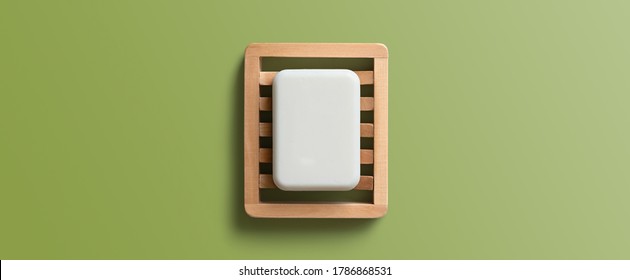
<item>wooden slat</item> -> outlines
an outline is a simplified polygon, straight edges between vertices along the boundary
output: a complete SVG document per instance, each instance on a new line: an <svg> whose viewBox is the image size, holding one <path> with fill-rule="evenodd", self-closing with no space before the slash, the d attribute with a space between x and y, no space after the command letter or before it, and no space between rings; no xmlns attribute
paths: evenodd
<svg viewBox="0 0 630 280"><path fill-rule="evenodd" d="M272 109L272 101L270 97L261 97L260 100L260 111L271 111Z"/></svg>
<svg viewBox="0 0 630 280"><path fill-rule="evenodd" d="M360 154L360 163L363 164L372 164L373 162L373 156L374 158L373 150L367 149L361 149ZM259 151L259 159L261 163L271 163L272 161L272 149L268 148L261 148Z"/></svg>
<svg viewBox="0 0 630 280"><path fill-rule="evenodd" d="M374 159L374 155L373 150L365 149L361 149L360 154L360 163L363 164L372 164Z"/></svg>
<svg viewBox="0 0 630 280"><path fill-rule="evenodd" d="M268 148L261 148L259 152L259 159L261 163L271 163L272 161L273 156L272 155L272 149Z"/></svg>
<svg viewBox="0 0 630 280"><path fill-rule="evenodd" d="M388 51L385 45L377 43L253 43L248 45L245 54L246 57L295 57L348 58L367 58L388 57Z"/></svg>
<svg viewBox="0 0 630 280"><path fill-rule="evenodd" d="M374 196L374 204L387 207L388 203L388 58L376 58L374 61L375 81L374 88L374 98L377 105L374 110L374 154L375 162L373 171L375 179Z"/></svg>
<svg viewBox="0 0 630 280"><path fill-rule="evenodd" d="M374 128L373 124L369 123L361 123L360 129L360 133L361 137L373 137L374 135Z"/></svg>
<svg viewBox="0 0 630 280"><path fill-rule="evenodd" d="M246 57L244 69L244 87L245 91L244 102L244 201L246 205L260 203L259 190L259 160L257 150L259 150L259 112L260 86L258 85L260 69L260 59L252 57Z"/></svg>
<svg viewBox="0 0 630 280"><path fill-rule="evenodd" d="M260 177L260 186L258 186L262 189L272 189L277 188L273 180L273 176L270 174L261 174Z"/></svg>
<svg viewBox="0 0 630 280"><path fill-rule="evenodd" d="M374 109L374 98L372 97L361 97L360 100L360 110L363 111L373 111Z"/></svg>
<svg viewBox="0 0 630 280"><path fill-rule="evenodd" d="M253 217L276 218L378 218L383 216L387 211L387 205L376 205L368 203L310 203L306 204L302 203L258 203L256 204L245 204L245 209L248 214Z"/></svg>
<svg viewBox="0 0 630 280"><path fill-rule="evenodd" d="M278 72L272 71L262 71L264 72L260 72L260 79L259 84L263 86L269 86L273 84L273 81L277 73ZM374 75L373 71L354 71L358 76L360 80L360 84L363 85L369 85L373 84L373 79Z"/></svg>
<svg viewBox="0 0 630 280"><path fill-rule="evenodd" d="M360 128L360 136L363 137L373 137L374 128L373 124L369 123L361 123ZM271 137L272 135L272 124L270 123L261 123L259 124L259 128L260 136L263 137Z"/></svg>
<svg viewBox="0 0 630 280"><path fill-rule="evenodd" d="M358 185L353 189L358 190L373 190L373 176L361 176Z"/></svg>
<svg viewBox="0 0 630 280"><path fill-rule="evenodd" d="M360 110L363 111L370 111L374 110L374 98L372 97L361 97L360 102ZM271 97L260 97L260 101L259 108L260 106L260 111L271 111L272 109L272 102Z"/></svg>
<svg viewBox="0 0 630 280"><path fill-rule="evenodd" d="M356 190L373 190L373 176L361 176L358 185L353 189ZM260 177L260 188L263 189L276 189L277 187L274 182L273 180L273 176L269 174L261 174Z"/></svg>
<svg viewBox="0 0 630 280"><path fill-rule="evenodd" d="M259 129L261 138L262 137L271 137L272 135L272 124L270 123L259 123L260 127Z"/></svg>

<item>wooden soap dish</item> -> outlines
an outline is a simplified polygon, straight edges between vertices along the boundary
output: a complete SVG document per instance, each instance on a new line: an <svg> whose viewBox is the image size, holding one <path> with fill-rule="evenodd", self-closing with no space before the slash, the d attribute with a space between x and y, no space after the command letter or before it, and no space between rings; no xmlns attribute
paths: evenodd
<svg viewBox="0 0 630 280"><path fill-rule="evenodd" d="M248 216L264 218L380 218L387 212L388 202L388 50L384 45L368 43L253 43L248 46L245 52L244 76L245 80L244 115L244 206ZM261 140L272 136L272 124L268 122L261 122L261 112L272 111L271 97L261 96L261 86L271 86L277 72L262 71L261 60L266 57L301 58L362 58L373 59L373 71L355 71L359 78L361 85L373 85L373 96L361 96L361 111L373 111L373 123L361 123L360 130L361 138L373 138L373 148L361 150L361 164L371 169L368 175L361 175L359 183L352 191L368 191L372 193L372 202L336 202L317 201L313 202L281 201L261 201L261 191L265 189L276 189L270 170L262 170L261 166L272 162L272 153L270 148L261 148Z"/></svg>

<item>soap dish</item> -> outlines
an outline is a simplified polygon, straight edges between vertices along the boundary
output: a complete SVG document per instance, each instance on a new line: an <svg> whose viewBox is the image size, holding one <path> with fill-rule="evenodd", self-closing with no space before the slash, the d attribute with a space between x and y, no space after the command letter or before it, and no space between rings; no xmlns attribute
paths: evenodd
<svg viewBox="0 0 630 280"><path fill-rule="evenodd" d="M368 43L252 43L245 50L244 135L244 209L249 216L262 218L381 218L387 211L388 199L388 50L384 45ZM312 100L314 108L320 107L328 113L336 112L347 126L330 122L330 130L347 140L329 149L320 147L318 152L309 151L297 159L289 160L294 154L297 158L301 154L285 146L275 151L261 143L274 144L291 143L291 147L298 146L295 142L281 142L273 137L272 122L266 116L277 118L278 112L272 111L272 104L282 104L283 115L287 112L294 112L292 105L316 112L308 103L284 93L282 103L263 93L262 89L274 85L275 75L282 75L280 86L293 90L310 86L319 88L322 82L331 81L335 87L349 87L335 94L345 94L338 100L329 100L338 96L333 94L325 95ZM264 58L356 58L369 59L374 64L371 71L328 70L312 69L275 71L263 71L261 65ZM277 185L282 189L301 193L302 197L307 196L314 190L351 190L347 192L370 192L370 201L320 201L308 199L275 201L263 199L262 192L271 190L281 192ZM308 139L295 131L310 133L313 126L324 129L317 121L299 116L304 128L299 123L274 120L276 125L281 125L284 130L280 135L291 135L300 139ZM321 165L315 174L303 168L319 160L327 160L337 168ZM373 97L354 92L359 83L363 87L373 87ZM274 155L284 161L282 175L273 173L279 162L272 164ZM359 147L358 139L350 138L360 136L361 141L370 141L369 147ZM333 143L320 135L316 143ZM373 117L364 119L358 115L368 112ZM342 158L331 161L330 155L337 154ZM300 176L310 179L314 184L308 185ZM337 169L349 171L339 175ZM275 184L274 177L277 182L282 177L282 184ZM324 87L328 94L334 90ZM296 85L291 78L302 82ZM321 88L309 90L314 93ZM357 84L353 84L353 79L358 79ZM333 194L346 192L340 191Z"/></svg>

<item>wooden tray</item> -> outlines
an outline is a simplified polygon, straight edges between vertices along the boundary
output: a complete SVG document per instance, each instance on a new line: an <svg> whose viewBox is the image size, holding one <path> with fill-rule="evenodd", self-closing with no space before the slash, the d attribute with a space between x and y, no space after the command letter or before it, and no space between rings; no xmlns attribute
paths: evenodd
<svg viewBox="0 0 630 280"><path fill-rule="evenodd" d="M388 202L388 51L384 45L368 43L253 43L248 46L245 52L244 121L244 206L248 216L264 218L376 218L381 217L387 212ZM361 149L361 164L373 164L372 176L362 175L359 184L354 190L371 191L373 195L372 203L342 202L284 202L261 201L260 193L262 189L276 188L271 174L261 174L260 163L270 163L272 159L271 149L260 147L260 137L271 137L272 126L270 122L260 122L260 111L271 111L271 98L260 96L260 87L272 85L276 72L261 71L261 61L263 57L314 58L373 58L373 71L355 71L359 77L362 85L373 85L374 89L373 97L361 97L361 111L373 111L373 123L361 123L361 137L373 137L373 149Z"/></svg>

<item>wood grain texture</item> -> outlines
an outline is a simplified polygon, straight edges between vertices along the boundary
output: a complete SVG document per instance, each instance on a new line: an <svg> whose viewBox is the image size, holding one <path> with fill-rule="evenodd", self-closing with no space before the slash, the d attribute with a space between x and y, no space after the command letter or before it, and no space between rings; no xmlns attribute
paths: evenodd
<svg viewBox="0 0 630 280"><path fill-rule="evenodd" d="M360 133L361 137L373 137L374 135L374 128L373 124L369 123L362 123L360 127Z"/></svg>
<svg viewBox="0 0 630 280"><path fill-rule="evenodd" d="M361 97L360 100L360 110L363 111L370 111L374 110L374 98L372 97ZM271 111L272 109L272 98L270 97L260 97L260 111Z"/></svg>
<svg viewBox="0 0 630 280"><path fill-rule="evenodd" d="M259 159L261 163L272 163L273 156L272 149L268 148L261 148L259 152Z"/></svg>
<svg viewBox="0 0 630 280"><path fill-rule="evenodd" d="M259 92L260 88L258 84L260 69L260 58L254 57L245 57L244 75L245 79L244 84L244 152L244 198L245 204L249 204L260 203L260 198L258 189L259 183L259 152L259 102L260 96Z"/></svg>
<svg viewBox="0 0 630 280"><path fill-rule="evenodd" d="M374 91L375 106L374 111L374 175L374 204L387 207L388 203L388 58L374 58L374 65L375 76Z"/></svg>
<svg viewBox="0 0 630 280"><path fill-rule="evenodd" d="M373 164L374 162L374 151L370 149L361 149L360 152L360 164Z"/></svg>
<svg viewBox="0 0 630 280"><path fill-rule="evenodd" d="M375 43L252 43L247 48L245 54L246 57L310 57L333 58L384 58L388 57L388 51L386 45Z"/></svg>
<svg viewBox="0 0 630 280"><path fill-rule="evenodd" d="M372 164L374 161L374 151L369 149L361 149L360 152L360 163L363 164ZM273 153L271 148L260 148L259 155L259 159L261 163L272 163Z"/></svg>
<svg viewBox="0 0 630 280"><path fill-rule="evenodd" d="M382 205L377 205L366 203L323 203L319 204L295 203L259 203L257 204L245 204L246 211L251 217L270 218L378 218L383 216L387 211L387 207Z"/></svg>
<svg viewBox="0 0 630 280"><path fill-rule="evenodd" d="M373 137L374 133L374 129L373 124L369 123L361 123L360 128L360 137ZM272 135L272 124L270 123L260 123L259 126L260 137L271 137Z"/></svg>
<svg viewBox="0 0 630 280"><path fill-rule="evenodd" d="M268 86L273 85L273 81L275 77L278 72L272 71L264 71L260 73L260 82L259 82L261 86ZM363 85L369 85L373 84L373 71L353 71L356 73L360 80L360 84Z"/></svg>
<svg viewBox="0 0 630 280"><path fill-rule="evenodd" d="M356 190L373 190L373 176L361 176L359 182L355 188L353 189ZM273 176L269 174L261 174L260 177L260 188L263 189L276 189L277 187L274 182L273 180Z"/></svg>
<svg viewBox="0 0 630 280"><path fill-rule="evenodd" d="M272 130L272 124L270 123L260 123L259 126L260 137L270 137L273 135Z"/></svg>
<svg viewBox="0 0 630 280"><path fill-rule="evenodd" d="M360 100L360 110L363 111L370 111L374 110L374 98L372 97L361 97Z"/></svg>

